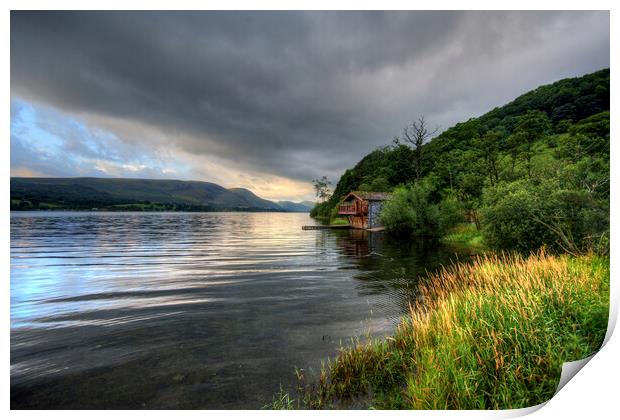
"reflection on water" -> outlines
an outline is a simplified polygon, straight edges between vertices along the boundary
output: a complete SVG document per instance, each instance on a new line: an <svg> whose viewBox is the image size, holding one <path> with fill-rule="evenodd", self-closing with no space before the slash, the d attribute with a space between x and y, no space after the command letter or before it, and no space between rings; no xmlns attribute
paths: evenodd
<svg viewBox="0 0 620 420"><path fill-rule="evenodd" d="M294 367L318 367L321 359L334 355L339 344L361 334L382 335L389 333L415 296L417 277L453 260L468 258L463 251L437 246L432 247L388 241L381 233L335 230L301 231L301 225L313 223L307 214L275 213L119 213L26 212L11 214L11 408L258 408L269 401L280 385L292 387Z"/></svg>

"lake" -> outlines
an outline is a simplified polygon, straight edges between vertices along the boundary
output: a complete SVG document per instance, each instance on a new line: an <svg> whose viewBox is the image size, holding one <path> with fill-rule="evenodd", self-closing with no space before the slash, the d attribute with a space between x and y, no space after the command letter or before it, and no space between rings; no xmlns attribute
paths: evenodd
<svg viewBox="0 0 620 420"><path fill-rule="evenodd" d="M293 388L295 367L316 371L322 361L337 354L337 348L354 337L389 335L415 295L418 277L458 259L469 259L469 251L443 246L427 246L389 240L383 234L352 230L324 230L302 231L301 226L316 223L305 213L188 213L12 212L10 220L11 272L11 408L135 408L158 409L259 408L270 401L280 387Z"/></svg>

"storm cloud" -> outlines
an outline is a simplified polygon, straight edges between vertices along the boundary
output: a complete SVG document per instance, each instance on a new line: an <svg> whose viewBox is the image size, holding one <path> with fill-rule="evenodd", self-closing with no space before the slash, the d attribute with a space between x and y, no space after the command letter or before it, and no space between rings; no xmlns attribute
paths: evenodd
<svg viewBox="0 0 620 420"><path fill-rule="evenodd" d="M609 12L11 12L11 94L15 104L24 103L63 114L93 129L110 133L109 154L130 153L167 150L192 168L183 176L222 181L222 168L240 175L230 185L245 177L305 181L325 174L335 178L371 150L389 142L407 122L420 115L444 128L503 104L531 88L566 77L577 76L609 66ZM31 153L19 141L19 135L12 132L12 147L19 153ZM73 138L66 143L79 154L79 140ZM12 166L26 158L12 154ZM71 173L70 168L63 167L63 174Z"/></svg>

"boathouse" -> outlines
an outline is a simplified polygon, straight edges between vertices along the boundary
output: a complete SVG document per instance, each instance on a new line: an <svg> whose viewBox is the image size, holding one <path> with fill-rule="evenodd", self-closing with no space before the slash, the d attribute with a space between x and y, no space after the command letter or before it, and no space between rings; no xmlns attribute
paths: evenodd
<svg viewBox="0 0 620 420"><path fill-rule="evenodd" d="M390 195L384 192L372 192L352 191L342 201L339 207L338 214L343 215L348 217L350 225L354 228L361 229L371 229L381 227L379 215L385 201Z"/></svg>

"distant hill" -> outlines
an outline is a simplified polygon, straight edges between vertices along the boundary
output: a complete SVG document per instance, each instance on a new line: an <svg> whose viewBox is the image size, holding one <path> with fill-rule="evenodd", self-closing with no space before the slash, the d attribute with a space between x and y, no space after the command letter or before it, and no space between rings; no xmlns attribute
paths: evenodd
<svg viewBox="0 0 620 420"><path fill-rule="evenodd" d="M277 203L279 207L286 211L293 212L308 212L314 207L314 203L307 201L297 203L289 201L278 201Z"/></svg>
<svg viewBox="0 0 620 420"><path fill-rule="evenodd" d="M275 209L279 209L278 204L268 200L260 198L251 191L247 189L243 188L232 188L227 190L228 191L243 199L246 206L258 208Z"/></svg>
<svg viewBox="0 0 620 420"><path fill-rule="evenodd" d="M247 189L239 188L226 189L218 184L196 181L110 178L31 178L11 177L11 210L46 209L82 209L123 210L167 210L190 211L302 211L284 208L274 202L260 198Z"/></svg>

